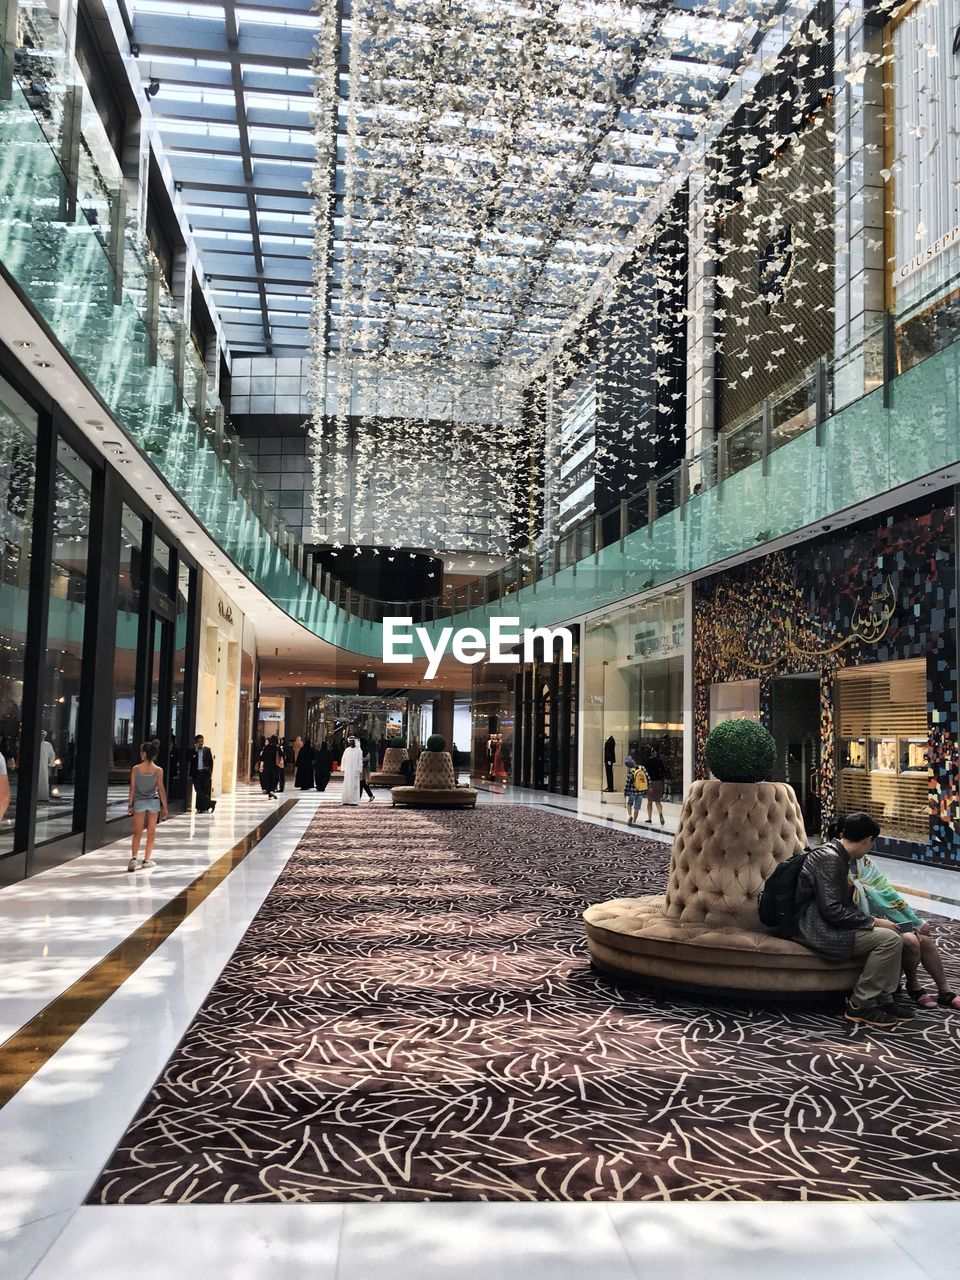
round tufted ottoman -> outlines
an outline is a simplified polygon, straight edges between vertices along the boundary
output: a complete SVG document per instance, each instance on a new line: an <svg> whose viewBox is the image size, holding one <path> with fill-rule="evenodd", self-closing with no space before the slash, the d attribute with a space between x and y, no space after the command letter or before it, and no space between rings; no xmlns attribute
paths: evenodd
<svg viewBox="0 0 960 1280"><path fill-rule="evenodd" d="M615 900L590 906L584 914L591 961L602 971L658 987L786 996L851 990L862 962L842 965L825 961L800 944L779 938L761 925L757 913L757 896L774 866L807 844L796 794L784 783L725 783L713 779L694 783L685 800L674 845L665 896Z"/></svg>
<svg viewBox="0 0 960 1280"><path fill-rule="evenodd" d="M441 807L476 807L478 792L474 789L457 785L450 752L423 751L418 760L414 784L410 786L394 786L391 791L393 805L424 808Z"/></svg>
<svg viewBox="0 0 960 1280"><path fill-rule="evenodd" d="M409 759L406 748L388 747L384 755L383 761L379 769L372 773L370 780L372 786L390 786L401 785L406 781L400 766Z"/></svg>

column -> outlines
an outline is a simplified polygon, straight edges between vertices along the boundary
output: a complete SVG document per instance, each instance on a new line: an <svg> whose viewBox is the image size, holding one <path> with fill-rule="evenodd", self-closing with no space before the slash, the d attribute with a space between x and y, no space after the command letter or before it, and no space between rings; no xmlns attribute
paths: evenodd
<svg viewBox="0 0 960 1280"><path fill-rule="evenodd" d="M686 455L693 458L711 444L715 436L715 342L716 268L713 223L714 214L708 203L704 170L700 165L691 178L688 218L689 234L687 306L687 402ZM691 484L700 482L700 473L691 476Z"/></svg>
<svg viewBox="0 0 960 1280"><path fill-rule="evenodd" d="M864 394L865 383L882 380L882 341L870 342L865 351L860 345L866 335L880 326L885 308L884 185L881 171L884 167L883 28L867 24L863 0L853 0L844 11L854 18L845 28L835 30L835 202L836 214L835 305L835 356L840 357L851 348L856 348L848 361L838 362L834 379L834 408L839 408Z"/></svg>
<svg viewBox="0 0 960 1280"><path fill-rule="evenodd" d="M443 691L433 702L433 733L439 733L445 738L448 751L453 741L454 709L454 693L450 691Z"/></svg>

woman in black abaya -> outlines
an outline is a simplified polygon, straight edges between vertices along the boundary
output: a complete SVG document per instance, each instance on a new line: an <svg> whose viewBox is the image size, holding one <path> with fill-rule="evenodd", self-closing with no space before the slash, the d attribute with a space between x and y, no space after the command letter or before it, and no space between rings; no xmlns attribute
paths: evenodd
<svg viewBox="0 0 960 1280"><path fill-rule="evenodd" d="M297 755L294 786L299 789L308 790L314 787L314 752L310 743L310 739L306 738Z"/></svg>
<svg viewBox="0 0 960 1280"><path fill-rule="evenodd" d="M314 763L314 775L316 789L321 792L325 790L330 780L332 769L332 758L327 742L323 741L315 754Z"/></svg>

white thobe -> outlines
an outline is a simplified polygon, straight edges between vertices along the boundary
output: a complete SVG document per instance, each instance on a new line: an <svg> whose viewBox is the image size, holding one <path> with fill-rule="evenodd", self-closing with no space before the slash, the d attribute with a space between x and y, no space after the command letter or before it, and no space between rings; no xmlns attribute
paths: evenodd
<svg viewBox="0 0 960 1280"><path fill-rule="evenodd" d="M342 785L341 804L348 805L358 805L360 800L360 785L363 763L363 754L359 746L346 748L341 759Z"/></svg>

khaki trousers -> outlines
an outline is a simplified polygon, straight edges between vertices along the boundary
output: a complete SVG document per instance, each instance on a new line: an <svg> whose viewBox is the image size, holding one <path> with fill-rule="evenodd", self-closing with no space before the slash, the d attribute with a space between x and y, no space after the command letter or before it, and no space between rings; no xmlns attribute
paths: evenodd
<svg viewBox="0 0 960 1280"><path fill-rule="evenodd" d="M886 928L876 927L871 930L857 930L854 934L853 956L866 958L851 998L856 1005L871 1004L891 996L898 986L901 966L902 940L900 933Z"/></svg>

